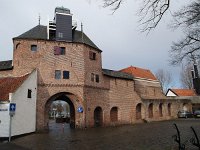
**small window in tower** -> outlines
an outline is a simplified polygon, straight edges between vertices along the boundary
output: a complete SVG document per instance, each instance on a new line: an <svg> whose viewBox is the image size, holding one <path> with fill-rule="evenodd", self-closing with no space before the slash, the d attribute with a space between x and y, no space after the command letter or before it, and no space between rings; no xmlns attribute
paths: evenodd
<svg viewBox="0 0 200 150"><path fill-rule="evenodd" d="M65 55L65 47L60 47L60 52L61 50L60 55Z"/></svg>
<svg viewBox="0 0 200 150"><path fill-rule="evenodd" d="M96 82L99 83L99 75L95 75L96 77Z"/></svg>
<svg viewBox="0 0 200 150"><path fill-rule="evenodd" d="M89 51L89 58L92 60L96 60L96 53L95 53L91 51Z"/></svg>
<svg viewBox="0 0 200 150"><path fill-rule="evenodd" d="M55 70L55 79L61 79L61 70Z"/></svg>
<svg viewBox="0 0 200 150"><path fill-rule="evenodd" d="M37 51L37 45L31 45L31 51Z"/></svg>
<svg viewBox="0 0 200 150"><path fill-rule="evenodd" d="M70 72L68 71L63 71L63 79L69 79L70 75Z"/></svg>
<svg viewBox="0 0 200 150"><path fill-rule="evenodd" d="M91 81L94 82L95 76L95 74L93 73L91 73Z"/></svg>
<svg viewBox="0 0 200 150"><path fill-rule="evenodd" d="M33 90L29 89L28 90L27 98L32 98L32 91Z"/></svg>
<svg viewBox="0 0 200 150"><path fill-rule="evenodd" d="M19 47L20 43L17 43L16 45L16 49Z"/></svg>

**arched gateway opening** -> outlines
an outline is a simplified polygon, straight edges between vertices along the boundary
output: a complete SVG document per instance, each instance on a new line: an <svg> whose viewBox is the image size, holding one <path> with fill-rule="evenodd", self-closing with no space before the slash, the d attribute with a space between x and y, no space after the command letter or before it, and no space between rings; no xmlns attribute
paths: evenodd
<svg viewBox="0 0 200 150"><path fill-rule="evenodd" d="M100 107L96 107L94 111L94 126L97 127L102 126L103 122L103 115L102 108Z"/></svg>
<svg viewBox="0 0 200 150"><path fill-rule="evenodd" d="M74 95L67 93L58 93L53 96L46 102L45 109L45 119L47 123L49 131L50 130L64 130L65 127L70 128L75 128L75 108L73 103L70 97Z"/></svg>

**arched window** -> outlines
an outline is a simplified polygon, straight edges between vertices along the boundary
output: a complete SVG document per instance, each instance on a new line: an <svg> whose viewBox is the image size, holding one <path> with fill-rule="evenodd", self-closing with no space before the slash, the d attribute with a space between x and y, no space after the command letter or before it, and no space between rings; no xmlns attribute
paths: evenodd
<svg viewBox="0 0 200 150"><path fill-rule="evenodd" d="M149 103L148 112L149 114L149 118L153 118L153 103L151 103L150 105Z"/></svg>
<svg viewBox="0 0 200 150"><path fill-rule="evenodd" d="M94 125L97 126L102 126L103 122L103 115L102 108L100 107L96 107L94 111Z"/></svg>
<svg viewBox="0 0 200 150"><path fill-rule="evenodd" d="M169 108L167 108L168 110L168 116L171 116L171 103L169 103L167 107Z"/></svg>
<svg viewBox="0 0 200 150"><path fill-rule="evenodd" d="M111 122L117 122L118 120L118 108L116 107L112 107L111 111L110 112L110 118Z"/></svg>
<svg viewBox="0 0 200 150"><path fill-rule="evenodd" d="M183 106L183 110L188 111L189 110L189 106L188 103L184 103Z"/></svg>
<svg viewBox="0 0 200 150"><path fill-rule="evenodd" d="M140 102L138 105L137 103L136 110L136 119L141 119L142 117L141 111L142 107L141 109L142 105Z"/></svg>
<svg viewBox="0 0 200 150"><path fill-rule="evenodd" d="M163 117L163 104L161 102L159 105L159 116L162 117Z"/></svg>

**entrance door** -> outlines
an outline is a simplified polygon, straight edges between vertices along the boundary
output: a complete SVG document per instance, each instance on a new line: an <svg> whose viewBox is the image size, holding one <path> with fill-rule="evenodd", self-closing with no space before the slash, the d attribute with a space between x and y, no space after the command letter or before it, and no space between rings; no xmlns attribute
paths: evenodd
<svg viewBox="0 0 200 150"><path fill-rule="evenodd" d="M94 126L97 127L102 126L103 120L103 115L102 108L101 107L97 107L94 111Z"/></svg>

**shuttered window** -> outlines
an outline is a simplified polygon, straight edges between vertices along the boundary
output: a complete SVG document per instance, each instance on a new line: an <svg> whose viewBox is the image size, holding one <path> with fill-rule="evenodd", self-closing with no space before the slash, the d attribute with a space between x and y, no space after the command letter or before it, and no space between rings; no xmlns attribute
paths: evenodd
<svg viewBox="0 0 200 150"><path fill-rule="evenodd" d="M54 55L65 55L65 47L62 47L54 46Z"/></svg>
<svg viewBox="0 0 200 150"><path fill-rule="evenodd" d="M96 82L99 83L99 75L97 74L91 73L91 80L92 82Z"/></svg>

